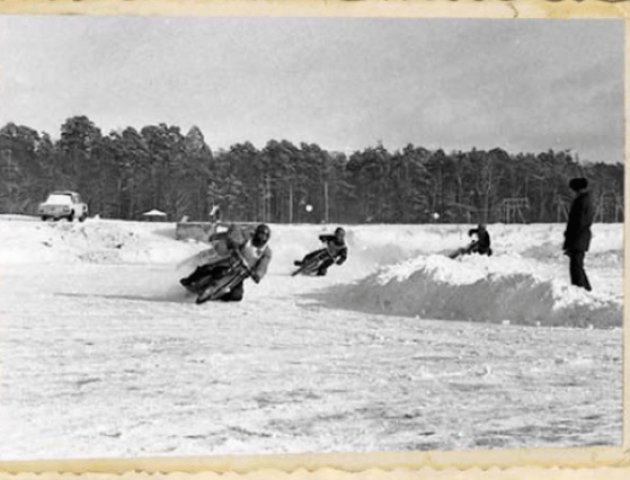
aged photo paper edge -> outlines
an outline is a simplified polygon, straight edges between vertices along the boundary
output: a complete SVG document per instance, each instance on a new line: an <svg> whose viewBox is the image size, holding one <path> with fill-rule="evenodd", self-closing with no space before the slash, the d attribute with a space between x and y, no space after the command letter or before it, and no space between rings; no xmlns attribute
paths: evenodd
<svg viewBox="0 0 630 480"><path fill-rule="evenodd" d="M47 478L70 474L80 474L89 480L122 475L131 478L138 478L148 475L167 475L178 478L182 475L196 474L208 478L281 478L285 476L334 479L383 478L399 480L410 478L531 478L533 474L542 479L573 478L630 478L630 427L629 416L630 396L628 370L630 363L628 314L624 308L623 349L623 444L618 447L409 452L373 453L316 453L281 455L265 455L96 459L0 462L1 478L32 476ZM540 18L544 19L581 18L619 19L625 22L626 71L625 78L625 106L626 118L630 108L627 67L630 59L630 2L598 0L575 1L513 0L482 0L473 2L441 0L284 0L182 0L0 0L0 15L113 15L210 16L349 16L497 18ZM627 193L629 172L625 169L625 209L630 206ZM627 163L629 130L625 121ZM625 247L630 232L624 222ZM624 271L630 267L630 261L625 256ZM624 280L624 295L628 293Z"/></svg>

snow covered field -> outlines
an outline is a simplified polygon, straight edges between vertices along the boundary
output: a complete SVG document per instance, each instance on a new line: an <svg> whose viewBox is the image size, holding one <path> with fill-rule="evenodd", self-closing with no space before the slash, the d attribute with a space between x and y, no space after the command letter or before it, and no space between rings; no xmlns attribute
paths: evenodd
<svg viewBox="0 0 630 480"><path fill-rule="evenodd" d="M317 235L335 226L271 225L274 256L268 276L258 285L247 281L244 301L238 304L209 303L198 307L177 283L191 268L181 263L205 246L175 239L175 224L88 219L85 223L46 223L26 217L4 216L0 218L0 460L95 457L243 454L319 451L382 451L473 448L614 445L621 443L621 354L623 225L597 225L585 265L595 291L590 293L568 285L568 259L561 254L563 225L489 225L495 256L449 259L443 254L466 244L469 225L348 226L349 260L343 267L332 267L327 278L289 277L293 261L318 246Z"/></svg>

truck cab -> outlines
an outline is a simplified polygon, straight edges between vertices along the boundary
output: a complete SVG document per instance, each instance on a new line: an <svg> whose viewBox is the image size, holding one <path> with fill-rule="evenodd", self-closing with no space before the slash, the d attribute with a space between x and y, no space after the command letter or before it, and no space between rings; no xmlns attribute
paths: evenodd
<svg viewBox="0 0 630 480"><path fill-rule="evenodd" d="M48 196L45 202L41 203L38 209L38 213L42 220L46 221L50 219L57 220L64 218L70 221L77 219L80 221L84 221L88 214L88 208L87 204L83 202L79 194L72 191L53 191Z"/></svg>

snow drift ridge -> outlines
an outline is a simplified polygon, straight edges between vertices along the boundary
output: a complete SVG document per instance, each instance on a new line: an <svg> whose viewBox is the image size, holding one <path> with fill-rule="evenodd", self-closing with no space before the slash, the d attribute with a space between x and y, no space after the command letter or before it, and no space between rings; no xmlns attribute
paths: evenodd
<svg viewBox="0 0 630 480"><path fill-rule="evenodd" d="M431 255L420 257L384 268L356 283L345 287L334 293L327 292L327 301L332 301L337 307L400 315L410 315L425 319L437 319L536 325L605 328L622 326L622 304L610 295L585 291L544 275L532 268L527 268L527 261L518 255L491 257L470 256L457 262L441 256Z"/></svg>
<svg viewBox="0 0 630 480"><path fill-rule="evenodd" d="M348 262L341 268L333 268L327 281L333 288L310 294L327 305L363 311L415 316L426 319L446 319L536 325L564 325L603 328L622 325L621 262L623 254L622 228L618 225L597 224L588 262L600 266L595 292L590 293L568 284L566 259L561 252L562 225L493 225L493 244L496 254L491 257L473 255L451 260L443 254L468 241L463 226L444 225L394 226L361 225L347 228L350 251ZM197 242L176 241L174 224L89 219L84 223L46 223L33 219L9 219L0 217L0 264L43 262L122 264L178 264L208 246ZM270 276L287 275L294 260L320 245L316 236L333 229L329 226L306 225L274 225L272 239L274 259L270 268Z"/></svg>

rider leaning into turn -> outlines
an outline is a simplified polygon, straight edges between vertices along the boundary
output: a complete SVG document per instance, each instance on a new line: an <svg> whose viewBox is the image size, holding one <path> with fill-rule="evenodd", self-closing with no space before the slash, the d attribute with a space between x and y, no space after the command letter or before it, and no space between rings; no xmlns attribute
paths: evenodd
<svg viewBox="0 0 630 480"><path fill-rule="evenodd" d="M338 227L335 231L334 235L320 235L319 240L327 245L326 247L312 252L308 254L300 261L294 261L295 266L300 266L317 256L327 251L330 255L322 262L317 271L317 276L325 276L329 267L334 263L340 265L346 262L348 250L345 240L345 231L342 227Z"/></svg>
<svg viewBox="0 0 630 480"><path fill-rule="evenodd" d="M273 253L268 245L271 232L270 228L265 224L259 224L253 232L248 232L232 224L227 231L211 235L209 239L216 245L215 249L219 257L206 264L199 266L187 277L180 280L181 284L189 290L196 291L202 288L203 279L219 279L230 270L233 260L233 251L238 250L249 266L251 271L251 277L257 284L263 278L267 271ZM238 301L242 300L244 292L243 282L240 282L227 293L218 299L224 301Z"/></svg>
<svg viewBox="0 0 630 480"><path fill-rule="evenodd" d="M476 236L477 240L472 243L471 244L466 253L477 253L481 255L492 255L490 236L484 224L479 224L476 229L470 229L468 233L469 237Z"/></svg>

